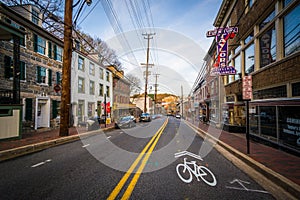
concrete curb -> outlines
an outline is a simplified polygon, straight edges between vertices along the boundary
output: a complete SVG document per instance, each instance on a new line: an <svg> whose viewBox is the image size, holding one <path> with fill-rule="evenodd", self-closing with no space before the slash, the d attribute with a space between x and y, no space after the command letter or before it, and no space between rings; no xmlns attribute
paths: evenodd
<svg viewBox="0 0 300 200"><path fill-rule="evenodd" d="M99 134L103 133L98 131L100 130L103 131L107 131L113 129L114 129L114 127L110 127L110 128L101 129L93 131L91 131L75 135L68 136L55 139L37 143L24 146L6 150L0 151L0 162L28 154L47 149L48 148L79 140L83 136L89 136L95 134Z"/></svg>
<svg viewBox="0 0 300 200"><path fill-rule="evenodd" d="M300 195L300 186L278 173L274 171L262 164L256 161L250 157L244 154L232 147L220 140L216 138L208 133L197 127L193 124L187 121L186 122L191 126L199 131L199 135L203 138L207 137L212 140L217 144L229 152L234 156L239 159L250 167L264 176L269 180L273 182L295 198L296 200Z"/></svg>

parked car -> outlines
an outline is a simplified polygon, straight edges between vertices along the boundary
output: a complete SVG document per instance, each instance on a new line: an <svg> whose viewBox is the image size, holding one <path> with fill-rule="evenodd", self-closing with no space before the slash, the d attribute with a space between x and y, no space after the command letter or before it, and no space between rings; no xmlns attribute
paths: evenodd
<svg viewBox="0 0 300 200"><path fill-rule="evenodd" d="M178 119L181 119L181 115L180 114L176 114L176 116L174 116Z"/></svg>
<svg viewBox="0 0 300 200"><path fill-rule="evenodd" d="M140 121L145 122L150 122L151 121L151 117L149 113L142 113L140 117Z"/></svg>
<svg viewBox="0 0 300 200"><path fill-rule="evenodd" d="M132 116L123 116L125 117L121 117L115 124L115 127L118 128L130 128L136 126L136 119Z"/></svg>

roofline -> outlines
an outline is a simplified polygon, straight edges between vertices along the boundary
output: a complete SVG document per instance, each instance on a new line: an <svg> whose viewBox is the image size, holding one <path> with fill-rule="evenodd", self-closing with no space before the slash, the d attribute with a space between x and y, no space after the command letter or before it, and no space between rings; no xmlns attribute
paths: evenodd
<svg viewBox="0 0 300 200"><path fill-rule="evenodd" d="M228 8L230 4L230 0L223 0L223 1L221 5L217 15L215 19L213 24L215 27L219 27L221 25L221 21L222 22Z"/></svg>
<svg viewBox="0 0 300 200"><path fill-rule="evenodd" d="M64 42L59 38L53 34L47 31L42 27L40 27L35 24L29 20L25 18L17 12L12 9L8 6L1 2L0 3L0 9L2 14L9 16L9 18L13 20L19 24L36 33L38 33L42 36L48 39L53 41L58 44L62 46L64 45Z"/></svg>

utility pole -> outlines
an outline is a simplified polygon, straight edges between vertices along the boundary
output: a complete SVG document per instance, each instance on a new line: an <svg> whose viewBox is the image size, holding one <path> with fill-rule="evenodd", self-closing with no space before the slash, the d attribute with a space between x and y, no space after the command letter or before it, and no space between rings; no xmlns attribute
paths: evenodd
<svg viewBox="0 0 300 200"><path fill-rule="evenodd" d="M146 104L147 96L147 92L148 76L148 68L149 66L153 66L153 64L149 64L149 51L150 39L153 39L152 35L155 35L155 33L149 33L145 34L141 34L144 36L147 36L143 38L146 39L147 39L147 53L146 64L141 63L143 64L140 65L146 65L146 71L145 86L144 104L144 112L147 112L147 102Z"/></svg>
<svg viewBox="0 0 300 200"><path fill-rule="evenodd" d="M155 92L154 99L155 105L154 110L154 114L158 114L156 112L157 107L156 109L157 101L157 90L158 84L157 83L157 79L159 75L160 74L155 74Z"/></svg>
<svg viewBox="0 0 300 200"><path fill-rule="evenodd" d="M183 87L181 84L181 115L183 119Z"/></svg>
<svg viewBox="0 0 300 200"><path fill-rule="evenodd" d="M72 22L73 0L65 0L64 27L64 46L63 59L62 80L62 87L61 102L60 123L60 130L59 135L62 136L68 136L69 134L69 126L70 110L71 96L70 98L71 88L71 83L70 85L71 79L71 69L72 47Z"/></svg>

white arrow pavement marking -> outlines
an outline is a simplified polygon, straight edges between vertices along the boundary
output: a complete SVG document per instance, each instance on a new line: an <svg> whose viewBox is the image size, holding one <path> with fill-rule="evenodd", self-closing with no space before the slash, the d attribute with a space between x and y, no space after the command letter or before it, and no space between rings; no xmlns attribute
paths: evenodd
<svg viewBox="0 0 300 200"><path fill-rule="evenodd" d="M84 148L88 147L90 144L85 144L87 145L81 146Z"/></svg>
<svg viewBox="0 0 300 200"><path fill-rule="evenodd" d="M49 159L43 162L41 162L31 166L33 168L40 166L48 162L51 162L53 160Z"/></svg>
<svg viewBox="0 0 300 200"><path fill-rule="evenodd" d="M187 155L193 157L202 161L204 160L200 157L202 156L197 155L187 151L183 151L181 152L175 153L174 156L176 158L178 158L182 156Z"/></svg>
<svg viewBox="0 0 300 200"><path fill-rule="evenodd" d="M227 186L225 187L229 189L244 190L252 192L268 193L269 193L269 192L261 190L257 190L249 189L246 187L245 186L243 183L248 184L249 186L250 182L244 181L238 179L234 179L234 180L230 182L230 184L234 184L236 181L241 187L242 185L242 188L236 187Z"/></svg>

